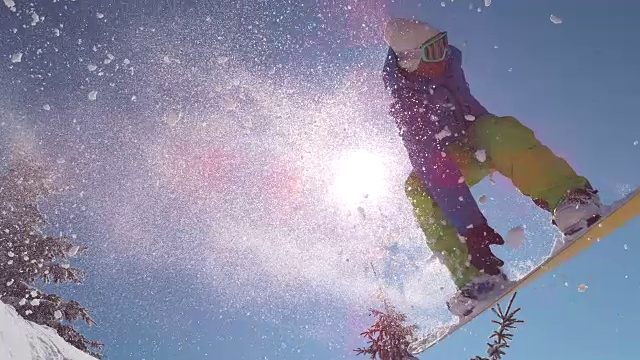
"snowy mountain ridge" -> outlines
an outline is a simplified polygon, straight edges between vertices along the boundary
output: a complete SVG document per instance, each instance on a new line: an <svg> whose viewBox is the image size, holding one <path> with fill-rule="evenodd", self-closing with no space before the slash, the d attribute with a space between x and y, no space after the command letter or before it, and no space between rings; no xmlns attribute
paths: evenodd
<svg viewBox="0 0 640 360"><path fill-rule="evenodd" d="M64 341L53 329L33 323L22 318L12 306L0 303L0 360L96 360L92 357Z"/></svg>

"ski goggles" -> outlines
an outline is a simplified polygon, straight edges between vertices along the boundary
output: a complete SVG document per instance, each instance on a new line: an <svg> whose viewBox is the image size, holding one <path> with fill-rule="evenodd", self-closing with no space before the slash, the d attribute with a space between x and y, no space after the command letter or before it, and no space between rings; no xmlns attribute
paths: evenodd
<svg viewBox="0 0 640 360"><path fill-rule="evenodd" d="M449 51L449 48L447 32L440 32L440 33L428 40L420 46L421 56L421 60L425 62L432 63L443 61L446 57Z"/></svg>

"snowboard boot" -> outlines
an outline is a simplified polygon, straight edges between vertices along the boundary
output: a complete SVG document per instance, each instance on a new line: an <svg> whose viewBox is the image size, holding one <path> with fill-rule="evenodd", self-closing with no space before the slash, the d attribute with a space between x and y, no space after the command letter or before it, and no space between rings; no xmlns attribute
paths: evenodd
<svg viewBox="0 0 640 360"><path fill-rule="evenodd" d="M566 236L571 236L591 226L601 218L602 213L602 205L597 191L587 184L584 189L578 189L570 191L559 203L553 212L553 224Z"/></svg>
<svg viewBox="0 0 640 360"><path fill-rule="evenodd" d="M506 291L510 287L514 285L514 282L508 280L507 276L502 272L497 275L489 275L483 274L474 279L458 291L447 303L447 307L452 314L462 318L471 315L479 307L492 302Z"/></svg>

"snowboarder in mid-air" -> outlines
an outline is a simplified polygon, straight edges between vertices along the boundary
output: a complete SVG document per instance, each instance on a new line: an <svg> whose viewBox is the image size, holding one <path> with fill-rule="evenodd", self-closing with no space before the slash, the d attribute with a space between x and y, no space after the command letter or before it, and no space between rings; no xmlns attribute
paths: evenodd
<svg viewBox="0 0 640 360"><path fill-rule="evenodd" d="M425 234L428 246L449 270L459 291L446 303L452 314L462 317L472 314L477 303L494 299L509 281L500 269L505 264L492 253L489 245L503 245L505 240L487 223L469 189L495 170L511 180L521 193L531 198L535 204L551 213L555 226L565 235L571 235L594 223L600 218L602 206L598 195L585 178L577 174L566 161L556 155L538 140L530 129L511 116L500 117L490 113L472 95L463 73L461 51L448 43L447 34L424 22L404 19L393 19L386 22L384 34L389 49L383 72L384 84L393 96L390 112L396 123L413 168L405 184L406 193L412 204L417 221Z"/></svg>

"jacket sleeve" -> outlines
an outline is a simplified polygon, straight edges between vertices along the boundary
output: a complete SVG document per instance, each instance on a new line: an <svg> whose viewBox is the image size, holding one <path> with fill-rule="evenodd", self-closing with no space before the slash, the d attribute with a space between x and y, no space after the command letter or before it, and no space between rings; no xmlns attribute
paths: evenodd
<svg viewBox="0 0 640 360"><path fill-rule="evenodd" d="M472 228L486 223L486 219L480 210L456 163L444 152L444 147L436 138L430 129L421 123L411 126L409 122L399 121L400 133L414 171L423 184L429 196L441 209L446 217L459 234L464 235ZM395 114L391 113L398 120L403 114Z"/></svg>

